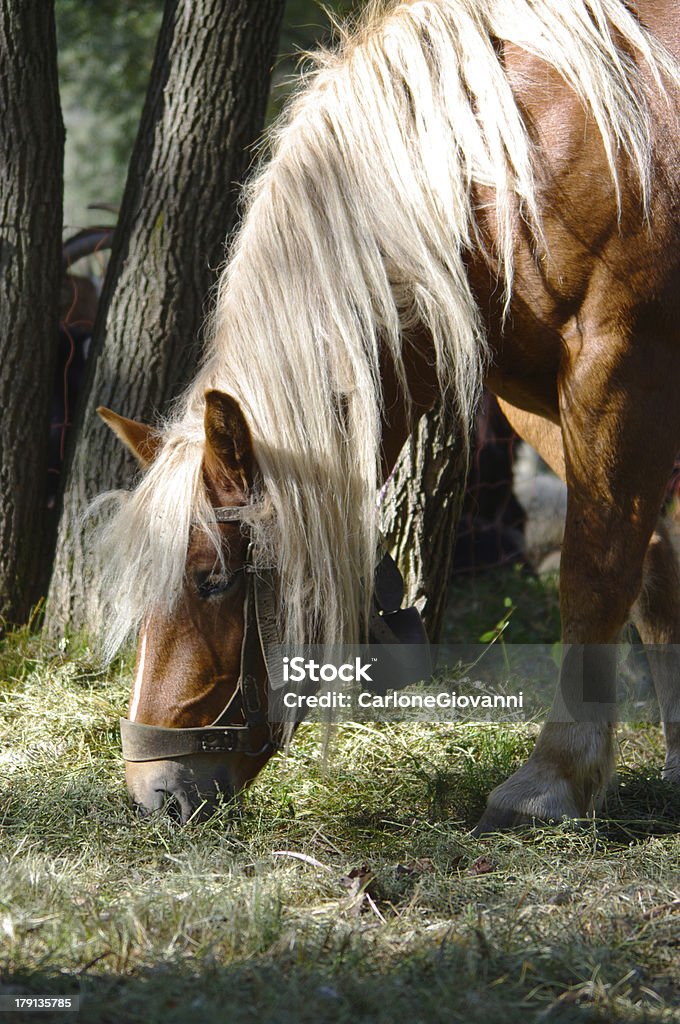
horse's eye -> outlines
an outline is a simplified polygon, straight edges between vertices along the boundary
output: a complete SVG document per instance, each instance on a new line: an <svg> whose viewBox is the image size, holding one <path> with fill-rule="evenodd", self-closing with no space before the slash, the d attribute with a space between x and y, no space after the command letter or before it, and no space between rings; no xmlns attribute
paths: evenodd
<svg viewBox="0 0 680 1024"><path fill-rule="evenodd" d="M209 571L197 573L195 579L195 585L198 595L203 599L207 599L226 594L237 586L240 577L239 573L230 575L219 574Z"/></svg>

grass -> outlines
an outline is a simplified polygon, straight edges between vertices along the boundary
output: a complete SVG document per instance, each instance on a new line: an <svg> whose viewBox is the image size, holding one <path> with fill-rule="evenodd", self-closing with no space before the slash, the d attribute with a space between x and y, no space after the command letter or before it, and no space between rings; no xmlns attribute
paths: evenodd
<svg viewBox="0 0 680 1024"><path fill-rule="evenodd" d="M168 818L138 822L127 803L115 720L126 704L131 665L121 662L104 674L85 645L62 652L22 633L6 640L0 657L0 993L81 994L80 1015L52 1013L48 1019L87 1022L300 1022L487 1021L680 1022L679 795L658 780L662 757L661 733L652 725L620 732L619 780L602 819L476 840L468 835L489 789L519 765L531 748L533 729L528 727L362 725L339 729L326 761L319 728L303 724L288 758L276 757L238 807L224 807L209 822L181 827ZM517 604L516 629L534 618L548 628L555 589L532 581L528 611L522 610L521 586L512 574L501 584L477 586L469 625L480 632L504 616L507 595ZM7 1020L35 1019L16 1012Z"/></svg>

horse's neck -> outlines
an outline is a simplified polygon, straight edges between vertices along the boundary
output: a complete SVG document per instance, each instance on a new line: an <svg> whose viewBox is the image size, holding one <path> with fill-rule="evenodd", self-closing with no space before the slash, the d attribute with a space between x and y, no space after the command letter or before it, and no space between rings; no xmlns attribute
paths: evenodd
<svg viewBox="0 0 680 1024"><path fill-rule="evenodd" d="M677 0L638 0L636 7L637 13L643 25L651 31L668 49L676 58L680 60L680 17L678 17L678 9Z"/></svg>

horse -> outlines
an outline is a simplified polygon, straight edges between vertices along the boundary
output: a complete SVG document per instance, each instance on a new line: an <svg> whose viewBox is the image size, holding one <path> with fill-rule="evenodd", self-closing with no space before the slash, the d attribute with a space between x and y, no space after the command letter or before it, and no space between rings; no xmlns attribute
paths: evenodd
<svg viewBox="0 0 680 1024"><path fill-rule="evenodd" d="M511 425L567 483L569 497L559 586L564 657L555 702L527 762L491 793L478 832L591 814L612 772L615 721L607 703L588 696L608 688L612 667L606 653L631 614L645 644L675 644L680 638L679 568L659 515L664 488L680 443L680 235L679 94L680 16L671 0L640 0L634 9L619 0L385 0L373 4L333 50L323 51L271 136L270 155L247 188L242 222L220 277L205 355L194 381L161 427L139 423L103 408L100 415L144 467L135 489L103 499L100 538L107 556L102 592L112 595L106 644L110 653L136 632L137 658L128 717L121 722L128 788L133 802L146 813L173 801L184 820L247 787L280 745L282 736L267 720L267 638L287 643L357 643L367 634L378 548L376 495L418 419L444 396L468 432L483 383L496 395ZM676 658L651 655L667 746L665 778L680 783L680 691Z"/></svg>

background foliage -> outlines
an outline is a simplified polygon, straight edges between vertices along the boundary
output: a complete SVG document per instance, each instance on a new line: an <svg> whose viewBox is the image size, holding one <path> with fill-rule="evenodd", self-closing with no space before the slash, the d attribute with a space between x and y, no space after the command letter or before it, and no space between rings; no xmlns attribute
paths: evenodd
<svg viewBox="0 0 680 1024"><path fill-rule="evenodd" d="M88 203L104 202L117 204L122 196L128 163L139 121L163 9L163 0L56 0L61 96L67 133L65 172L65 222L67 226L80 226L98 218L86 213ZM274 116L280 109L295 79L300 52L328 39L331 31L329 13L342 18L353 9L352 0L332 0L323 7L314 0L288 0L281 37L280 52L274 71L269 116Z"/></svg>

